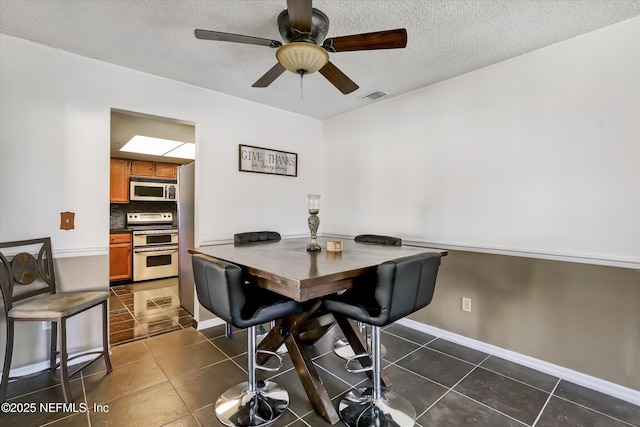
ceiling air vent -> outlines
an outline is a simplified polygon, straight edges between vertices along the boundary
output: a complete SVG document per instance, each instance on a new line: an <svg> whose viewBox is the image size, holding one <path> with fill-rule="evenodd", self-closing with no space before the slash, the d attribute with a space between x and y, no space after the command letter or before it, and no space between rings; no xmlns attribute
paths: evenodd
<svg viewBox="0 0 640 427"><path fill-rule="evenodd" d="M383 92L378 90L373 92L366 95L361 96L360 99L365 101L370 100L376 100L381 98L387 95L387 94Z"/></svg>

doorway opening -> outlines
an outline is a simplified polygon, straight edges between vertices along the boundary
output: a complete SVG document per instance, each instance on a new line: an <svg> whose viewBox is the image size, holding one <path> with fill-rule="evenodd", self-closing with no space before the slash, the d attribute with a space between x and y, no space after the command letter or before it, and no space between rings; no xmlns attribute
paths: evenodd
<svg viewBox="0 0 640 427"><path fill-rule="evenodd" d="M120 151L135 135L195 144L195 123L121 110L111 109L111 137L110 247L109 255L110 273L110 343L115 345L142 339L178 329L191 327L193 323L193 292L180 279L180 268L186 264L178 255L179 249L178 245L182 239L193 241L193 232L185 228L185 223L193 228L193 208L180 211L179 206L182 199L193 203L193 183L188 184L181 195L180 181L193 180L193 166L195 159ZM140 186L139 182L175 186L176 198L168 197L146 200L137 194L133 197L131 188ZM162 222L150 222L168 232L177 233L177 243L173 237L169 243L161 241L162 236L153 234L160 230L145 228L148 224L140 224L140 214L144 214L144 219L162 218ZM181 171L189 169L190 173L181 175Z"/></svg>

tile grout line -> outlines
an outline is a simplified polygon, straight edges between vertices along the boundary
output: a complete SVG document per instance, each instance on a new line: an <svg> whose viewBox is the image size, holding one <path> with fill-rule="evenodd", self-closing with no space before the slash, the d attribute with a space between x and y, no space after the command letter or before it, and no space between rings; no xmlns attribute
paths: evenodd
<svg viewBox="0 0 640 427"><path fill-rule="evenodd" d="M480 363L475 365L473 369L472 369L452 386L451 387L447 387L442 384L438 383L434 381L435 383L448 389L446 393L441 396L424 410L420 415L417 415L416 419L424 415L449 393L466 378L479 367L481 363L488 359L491 356L489 355L483 359ZM415 373L419 376L421 374Z"/></svg>
<svg viewBox="0 0 640 427"><path fill-rule="evenodd" d="M521 424L527 426L527 423L488 405L483 402L477 400L459 391L454 389L457 386L468 376L479 368L485 370L481 365L493 356L491 354L487 354L487 355L483 360L479 362L475 368L453 386L450 391L459 395L489 409ZM530 385L507 376L494 372L503 377L517 382L521 384L532 388L536 388ZM546 393L547 392L543 390L538 390Z"/></svg>
<svg viewBox="0 0 640 427"><path fill-rule="evenodd" d="M189 414L196 422L199 426L201 425L197 418L195 417L193 412L194 412L184 400L182 396L176 388L172 381L167 376L167 381L170 385L174 391L176 395L184 405L186 409L187 409ZM166 423L164 424L166 425L171 423L179 419L186 417L186 415L177 418Z"/></svg>
<svg viewBox="0 0 640 427"><path fill-rule="evenodd" d="M111 288L110 293L120 302L123 307L122 311L128 313L134 321L135 325L134 329L139 328L145 335L136 337L132 339L110 343L113 345L118 345L130 342L141 340L159 335L168 332L187 328L180 324L179 310L177 319L174 319L163 306L159 305L153 298L152 289L142 289L138 291L126 288L125 286L117 289ZM157 331L151 331L148 324L146 328L141 321L127 305L122 296L130 295L135 299L135 294L139 294L147 300L152 302L155 308L170 321L171 326ZM188 317L193 320L192 314L184 317ZM110 326L118 323L111 323L111 316L110 319Z"/></svg>
<svg viewBox="0 0 640 427"><path fill-rule="evenodd" d="M219 351L232 363L239 367L244 373L248 375L247 366L243 367L233 359L236 357L239 357L245 354L245 352L248 356L248 351L244 352L232 357L210 340L205 337L205 338L210 344L211 345ZM225 360L218 362L216 363L220 363L224 361ZM224 337L224 334L220 336Z"/></svg>
<svg viewBox="0 0 640 427"><path fill-rule="evenodd" d="M562 379L558 379L553 389L549 394L549 395L544 404L540 410L536 418L531 426L531 427L535 427L542 415L547 406L554 394L561 380Z"/></svg>
<svg viewBox="0 0 640 427"><path fill-rule="evenodd" d="M387 331L386 329L382 329L381 333L382 332L392 336L417 345L421 347L430 343L438 339L437 337L434 337L425 343L421 343L413 341L405 337L395 334L392 332Z"/></svg>
<svg viewBox="0 0 640 427"><path fill-rule="evenodd" d="M523 425L528 426L528 424L501 411L475 399L466 395L454 389L457 385L469 375L476 370L480 366L476 366L466 375L463 378L450 388L446 387L446 386L428 378L407 369L402 368L412 373L430 381L444 388L448 388L446 392L436 400L415 419L417 419L424 415L428 412L439 402L443 399L450 393L454 393L460 396L488 409L492 412L499 414L516 422Z"/></svg>
<svg viewBox="0 0 640 427"><path fill-rule="evenodd" d="M165 377L167 381L185 407L188 411L191 416L196 422L199 426L201 425L197 418L194 416L193 412L189 406L184 400L167 374L162 368L156 357L149 347L146 344L143 339L142 343L147 350L158 367ZM168 424L176 420L172 420L164 424ZM201 335L203 335L199 331L195 331ZM179 419L185 417L183 416L176 419ZM205 339L207 338L203 336Z"/></svg>
<svg viewBox="0 0 640 427"><path fill-rule="evenodd" d="M289 407L287 407L287 411L288 411L293 414L296 418L295 420L285 426L290 426L294 424L298 421L302 421L305 425L309 426L309 424L301 418L303 417L299 415L295 412Z"/></svg>
<svg viewBox="0 0 640 427"><path fill-rule="evenodd" d="M618 422L626 426L634 426L631 422L616 418L616 416L609 415L584 404L578 402L566 397L559 396L557 393L563 391L558 387L562 379L557 379L552 391L549 392L506 375L483 366L493 355L489 354L472 369L451 387L447 387L433 380L402 366L395 364L409 355L423 348L439 353L451 358L473 365L472 363L452 355L427 346L435 341L434 339L425 344L415 344L420 346L410 353L402 357L395 362L386 361L390 364L386 367L394 366L419 377L427 380L444 388L444 393L416 418L427 415L429 411L433 411L434 407L452 392L456 394L451 396L458 396L486 408L493 413L501 415L523 426L529 426L533 427L540 425L542 417L546 410L550 410L554 405L550 405L551 397L556 397L562 401L569 403L592 413L591 417L599 415ZM532 424L521 421L486 404L466 395L462 392L455 389L477 369L481 368L496 375L503 377L548 394L548 396ZM162 369L161 370L167 379L171 383L172 389L176 392L188 411L182 416L163 424L165 426L179 419L188 417L189 416L193 417L197 425L202 426L202 424L195 418L194 413L186 404L171 381L166 375ZM227 358L217 363L223 362L229 360L242 370L246 372L234 359L223 351L200 331L196 331L204 340L209 341L209 344L220 351ZM357 387L359 383L353 386L345 380L338 376L341 371L332 371L314 362L316 367L345 383L350 387ZM80 377L82 390L85 401L88 405L87 387L85 380L95 373L88 376L83 371ZM289 408L289 413L298 418L285 425L291 427L301 421L303 426L310 426L309 422L303 420L301 416L294 412ZM62 420L73 417L70 414L69 416L54 420L41 425L47 427L55 425ZM146 348L153 360L157 363L156 355L150 351L146 343L147 340L142 340L142 344ZM331 349L315 357L314 360L332 353ZM87 411L87 419L90 427L92 425L90 415L91 411ZM302 415L307 416L314 412L310 411ZM235 356L236 359L247 352ZM44 390L40 389L27 394L33 393ZM287 372L294 368L291 368L279 374ZM414 343L412 340L404 340L407 342ZM416 427L420 427L420 424L416 422ZM389 335L397 337L394 333ZM137 392L150 388L147 387ZM85 418L79 417L78 421ZM222 334L217 337L225 337ZM196 345L196 342L189 345ZM207 366L216 365L215 363ZM159 353L157 357L162 356ZM159 385L155 384L149 387ZM198 411L203 408L197 408ZM45 386L44 389L49 388ZM56 387L55 385L50 387Z"/></svg>
<svg viewBox="0 0 640 427"><path fill-rule="evenodd" d="M575 405L592 412L594 412L603 416L632 427L639 427L635 425L611 415L607 414L596 409L585 405L562 396L554 395L553 397ZM558 380L562 382L562 379Z"/></svg>
<svg viewBox="0 0 640 427"><path fill-rule="evenodd" d="M212 339L215 339L225 337L224 333L220 335L211 339L209 339L205 336L199 331L197 332L213 347L222 353L225 357L227 358L217 363L221 363L227 361L227 360L239 367L240 369L248 375L248 372L234 360L234 357L232 357L222 350L222 349L212 342ZM301 416L300 416L290 408L286 410L290 412L297 418L286 426L291 425L295 423L299 420L303 422L305 425L309 426L309 424L304 421ZM270 378L274 378L294 368L291 368L277 374ZM238 357L248 353L248 351L235 356ZM196 418L196 422L200 425L200 424ZM213 365L207 365L212 366Z"/></svg>
<svg viewBox="0 0 640 427"><path fill-rule="evenodd" d="M502 415L516 422L525 426L529 426L529 424L501 411L471 397L466 395L459 391L455 390L451 390L451 392L461 396L466 399L470 400L492 411Z"/></svg>
<svg viewBox="0 0 640 427"><path fill-rule="evenodd" d="M505 374L488 368L484 366L478 366L481 368L487 371L521 384L537 390L546 393L550 395L551 391L546 390L528 383L526 382ZM561 380L557 378L555 378L559 381ZM557 385L559 383L556 383L556 387ZM493 357L492 355L489 357Z"/></svg>
<svg viewBox="0 0 640 427"><path fill-rule="evenodd" d="M454 355L445 352L436 348L428 347L428 344L436 340L433 340L425 344L421 347L415 350L414 352L422 349L426 349L445 356L450 357L459 361L473 366L478 367L492 355L490 354L482 353L486 355L483 360L478 363L476 363L466 360ZM404 359L407 356L403 356L400 360ZM435 338L438 339L440 338Z"/></svg>
<svg viewBox="0 0 640 427"><path fill-rule="evenodd" d="M535 389L544 393L550 394L550 392L546 390L523 381L508 375L493 370L481 365L485 362L490 358L495 356L491 354L485 353L488 355L476 365L476 368L480 368L487 371L495 374L523 385L531 388ZM421 347L430 350L466 363L473 364L473 363L438 349L426 346L436 340L433 340ZM476 369L474 367L473 371Z"/></svg>
<svg viewBox="0 0 640 427"><path fill-rule="evenodd" d="M81 374L81 378L80 378L83 391L84 398L87 405L89 405L88 397L86 391L86 387L84 383L85 374L82 370L80 373ZM88 409L86 413L88 423L88 427L91 427L92 423L91 422L90 412Z"/></svg>
<svg viewBox="0 0 640 427"><path fill-rule="evenodd" d="M114 293L127 312L131 317L137 325L138 324L145 332L146 337L139 337L132 340L120 342L115 344L116 345L143 339L145 338L149 338L150 336L147 331L138 320L134 314L125 303L122 299L119 294L117 294L114 290ZM109 328L109 333L111 336L111 328ZM109 321L112 318L110 317L109 317ZM111 322L110 321L110 326L111 326ZM133 294L133 292L130 293ZM111 339L110 342L111 344Z"/></svg>

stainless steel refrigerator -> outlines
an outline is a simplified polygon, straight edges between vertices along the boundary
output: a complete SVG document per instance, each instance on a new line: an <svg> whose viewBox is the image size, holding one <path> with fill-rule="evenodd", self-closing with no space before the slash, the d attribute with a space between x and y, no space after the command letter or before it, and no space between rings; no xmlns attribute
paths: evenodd
<svg viewBox="0 0 640 427"><path fill-rule="evenodd" d="M179 277L179 294L182 307L189 311L192 315L197 316L195 312L195 290L191 259L188 249L194 248L194 224L195 162L178 167L178 198L177 211L178 219Z"/></svg>

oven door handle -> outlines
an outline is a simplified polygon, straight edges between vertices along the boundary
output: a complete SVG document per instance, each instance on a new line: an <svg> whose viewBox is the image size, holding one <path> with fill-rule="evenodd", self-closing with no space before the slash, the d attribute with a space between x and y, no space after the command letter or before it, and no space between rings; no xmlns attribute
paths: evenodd
<svg viewBox="0 0 640 427"><path fill-rule="evenodd" d="M135 236L160 236L167 235L169 236L178 235L178 231L171 230L167 231L163 230L164 231L158 231L152 230L154 231L134 231L133 234Z"/></svg>
<svg viewBox="0 0 640 427"><path fill-rule="evenodd" d="M176 247L154 247L150 248L134 248L133 251L135 253L145 253L158 252L157 256L158 255L176 252L178 252L178 248Z"/></svg>

